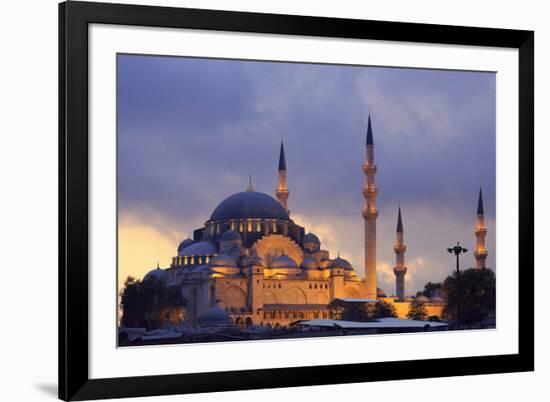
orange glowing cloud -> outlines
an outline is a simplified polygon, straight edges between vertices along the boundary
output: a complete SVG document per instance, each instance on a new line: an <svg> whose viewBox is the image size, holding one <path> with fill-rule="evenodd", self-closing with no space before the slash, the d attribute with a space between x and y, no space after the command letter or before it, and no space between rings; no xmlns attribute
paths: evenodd
<svg viewBox="0 0 550 402"><path fill-rule="evenodd" d="M118 240L118 285L120 289L128 276L132 276L138 278L142 278L148 272L155 267L158 261L161 267L166 267L170 265L171 261L171 257L175 255L179 237L175 234L171 235L164 234L154 227L131 219L126 219L119 223Z"/></svg>

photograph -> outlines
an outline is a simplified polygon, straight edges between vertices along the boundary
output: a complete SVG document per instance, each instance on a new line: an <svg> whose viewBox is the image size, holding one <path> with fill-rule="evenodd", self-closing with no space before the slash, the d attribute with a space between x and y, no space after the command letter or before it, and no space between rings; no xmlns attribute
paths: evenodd
<svg viewBox="0 0 550 402"><path fill-rule="evenodd" d="M120 53L116 54L117 262L116 333L118 347L349 336L379 336L415 332L424 337L435 331L489 331L497 329L496 298L496 72L212 58Z"/></svg>

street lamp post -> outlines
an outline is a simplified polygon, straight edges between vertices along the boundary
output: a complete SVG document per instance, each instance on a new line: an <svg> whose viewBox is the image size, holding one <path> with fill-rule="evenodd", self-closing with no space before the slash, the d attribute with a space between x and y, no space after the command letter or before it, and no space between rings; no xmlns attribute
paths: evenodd
<svg viewBox="0 0 550 402"><path fill-rule="evenodd" d="M460 329L460 296L461 292L460 291L459 264L459 255L462 253L466 253L468 250L460 245L458 241L455 247L446 249L450 253L454 253L456 257L456 313L457 329Z"/></svg>

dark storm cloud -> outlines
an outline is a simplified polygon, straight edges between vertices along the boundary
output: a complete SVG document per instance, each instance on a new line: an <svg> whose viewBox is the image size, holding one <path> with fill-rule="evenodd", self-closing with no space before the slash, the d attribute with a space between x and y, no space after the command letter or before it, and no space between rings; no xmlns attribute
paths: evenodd
<svg viewBox="0 0 550 402"><path fill-rule="evenodd" d="M325 217L332 222L353 222L341 242L347 242L350 249L361 251L362 233L361 217L365 131L369 108L372 114L379 193L379 246L380 259L391 263L395 212L398 201L411 215L404 216L409 249L406 256L427 258L426 264L443 265L448 257L440 254L443 239L473 243L473 224L479 186L483 186L487 219L494 224L495 198L495 78L493 73L484 73L303 64L138 56L126 55L118 58L119 166L119 191L120 213L139 216L152 224L186 232L203 223L221 200L231 194L246 189L248 174L253 174L255 190L274 194L279 142L284 137L286 152L290 192L289 205L292 212L304 217ZM489 249L494 250L494 227L489 226Z"/></svg>

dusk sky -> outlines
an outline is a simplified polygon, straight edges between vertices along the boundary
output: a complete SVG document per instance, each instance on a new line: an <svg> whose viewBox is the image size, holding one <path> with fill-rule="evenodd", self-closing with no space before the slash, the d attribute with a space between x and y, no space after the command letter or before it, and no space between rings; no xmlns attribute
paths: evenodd
<svg viewBox="0 0 550 402"><path fill-rule="evenodd" d="M462 268L474 266L474 230L478 191L483 188L487 233L488 266L495 269L495 74L491 73L185 58L174 57L118 55L118 132L119 284L129 275L141 277L159 261L162 267L168 266L179 242L195 229L201 227L218 204L229 195L246 189L249 174L253 175L254 189L273 196L276 188L279 144L284 139L290 195L288 203L292 219L318 235L324 248L349 260L359 275L363 276L363 165L367 117L370 111L373 125L379 208L377 247L379 286L389 295L395 293L395 278L392 270L395 263L394 245L398 203L402 208L406 250L406 294L414 294L428 281L441 281L454 270L454 258L445 250L459 241L470 250L462 259Z"/></svg>

